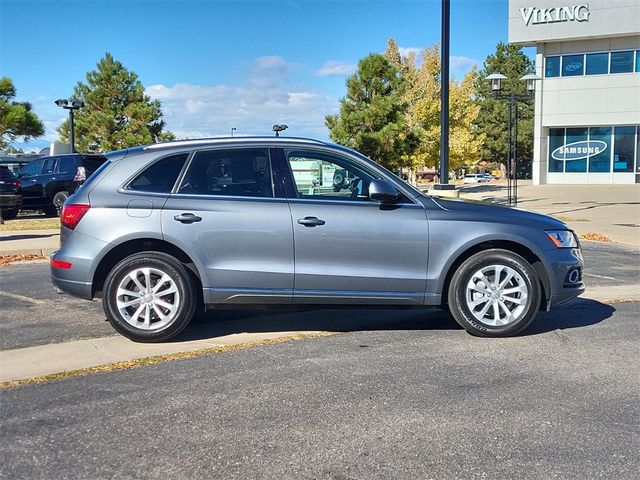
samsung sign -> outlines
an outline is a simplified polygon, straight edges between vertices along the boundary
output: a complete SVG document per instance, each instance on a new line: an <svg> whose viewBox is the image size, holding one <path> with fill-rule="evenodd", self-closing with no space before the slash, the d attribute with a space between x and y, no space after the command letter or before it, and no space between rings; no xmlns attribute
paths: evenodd
<svg viewBox="0 0 640 480"><path fill-rule="evenodd" d="M590 140L588 141L580 141L567 144L556 148L552 153L552 158L556 160L575 160L584 159L590 156L594 156L606 150L607 146L606 142L598 140Z"/></svg>
<svg viewBox="0 0 640 480"><path fill-rule="evenodd" d="M526 26L540 24L556 23L573 21L582 22L587 22L589 19L589 6L585 4L580 5L564 6L546 8L528 7L520 8L521 15Z"/></svg>

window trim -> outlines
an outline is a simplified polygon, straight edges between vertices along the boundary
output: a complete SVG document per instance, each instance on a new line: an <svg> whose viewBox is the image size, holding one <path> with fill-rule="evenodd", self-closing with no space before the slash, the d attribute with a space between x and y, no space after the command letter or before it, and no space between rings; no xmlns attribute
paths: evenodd
<svg viewBox="0 0 640 480"><path fill-rule="evenodd" d="M372 176L377 179L383 179L391 182L401 194L409 200L409 202L396 203L390 204L394 206L417 206L423 209L423 205L411 195L397 182L389 178L384 171L379 170L366 162L357 157L351 155L347 152L336 152L335 149L304 145L299 147L293 146L279 146L281 160L284 168L283 176L287 176L288 180L295 191L295 197L291 187L286 192L288 201L298 203L346 204L349 205L368 205L380 207L381 202L344 199L300 198L297 195L297 188L291 165L284 150L289 148L310 151L316 151L323 154L345 159Z"/></svg>
<svg viewBox="0 0 640 480"><path fill-rule="evenodd" d="M223 199L230 199L234 200L243 199L254 199L271 200L284 198L277 196L274 180L274 172L272 152L272 147L265 145L235 145L231 147L228 145L222 145L218 146L192 149L189 156L183 165L183 169L178 176L177 180L172 189L170 194L177 197ZM224 195L183 193L179 192L179 187L182 183L197 153L201 152L216 151L243 150L255 150L262 149L266 151L268 157L270 172L272 197L252 196Z"/></svg>

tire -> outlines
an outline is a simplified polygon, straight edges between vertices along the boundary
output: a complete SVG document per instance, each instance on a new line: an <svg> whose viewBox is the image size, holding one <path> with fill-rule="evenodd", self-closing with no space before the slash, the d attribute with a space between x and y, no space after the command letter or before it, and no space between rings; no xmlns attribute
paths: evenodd
<svg viewBox="0 0 640 480"><path fill-rule="evenodd" d="M501 249L489 249L475 254L463 262L454 273L449 287L448 296L449 309L457 322L470 333L477 336L492 337L502 337L515 335L527 328L537 315L541 299L540 281L531 265L522 257L510 251ZM496 285L496 273L499 280Z"/></svg>
<svg viewBox="0 0 640 480"><path fill-rule="evenodd" d="M3 210L2 212L2 216L4 220L12 220L16 218L19 212L19 208L13 208L11 209Z"/></svg>
<svg viewBox="0 0 640 480"><path fill-rule="evenodd" d="M46 213L55 216L59 216L63 205L66 200L69 196L69 193L66 191L59 191L52 197L51 207L47 209Z"/></svg>
<svg viewBox="0 0 640 480"><path fill-rule="evenodd" d="M106 277L103 298L103 308L109 322L119 333L136 342L150 343L166 341L176 336L187 326L194 316L198 297L194 281L190 272L183 264L170 255L159 252L142 252L126 257L113 268ZM145 293L150 283L151 289L145 296L140 295L141 287ZM117 295L121 288L132 293ZM137 282L130 275L135 274ZM166 279L163 283L159 283L162 279Z"/></svg>

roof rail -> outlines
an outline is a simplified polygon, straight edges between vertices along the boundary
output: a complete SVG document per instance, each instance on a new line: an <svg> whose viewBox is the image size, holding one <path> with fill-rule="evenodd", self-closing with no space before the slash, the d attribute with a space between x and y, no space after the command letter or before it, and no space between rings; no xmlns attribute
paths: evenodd
<svg viewBox="0 0 640 480"><path fill-rule="evenodd" d="M326 142L314 139L299 137L285 137L263 136L249 136L241 137L214 137L197 139L179 140L152 144L142 147L145 150L149 149L168 148L179 146L186 146L206 144L231 143L256 142L291 143L296 143L325 144Z"/></svg>

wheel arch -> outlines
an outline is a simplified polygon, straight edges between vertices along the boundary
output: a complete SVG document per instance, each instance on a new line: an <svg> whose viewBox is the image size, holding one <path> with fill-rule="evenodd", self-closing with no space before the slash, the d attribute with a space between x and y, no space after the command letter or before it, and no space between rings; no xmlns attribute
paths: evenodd
<svg viewBox="0 0 640 480"><path fill-rule="evenodd" d="M203 287L201 275L196 264L190 256L183 250L171 243L161 239L151 238L138 238L131 239L117 245L106 253L100 261L93 275L92 288L92 296L95 297L101 295L106 277L113 267L120 261L130 255L147 251L152 251L165 253L172 256L185 265L186 268L193 274L193 278L196 283L196 290L198 294L199 303L202 303L202 295Z"/></svg>
<svg viewBox="0 0 640 480"><path fill-rule="evenodd" d="M541 302L541 306L548 310L548 303L551 297L551 287L549 278L546 269L542 260L536 253L527 246L521 243L511 240L496 239L492 240L488 240L469 246L458 254L455 259L448 267L442 290L442 304L447 304L449 286L454 273L458 268L466 259L475 254L485 250L497 248L503 249L512 252L521 256L532 266L538 277L542 287L543 302Z"/></svg>

